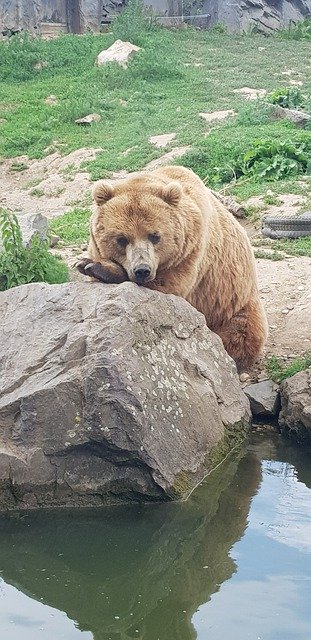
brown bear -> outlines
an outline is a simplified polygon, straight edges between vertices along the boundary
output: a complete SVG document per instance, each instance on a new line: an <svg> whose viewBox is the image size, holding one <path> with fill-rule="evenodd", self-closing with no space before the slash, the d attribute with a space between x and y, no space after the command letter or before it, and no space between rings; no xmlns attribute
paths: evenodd
<svg viewBox="0 0 311 640"><path fill-rule="evenodd" d="M204 314L208 327L222 338L225 349L235 361L240 371L250 366L260 353L267 337L267 322L259 296L256 277L255 262L250 242L242 226L192 171L182 167L166 167L147 173L134 174L123 180L111 183L104 181L98 182L94 190L94 197L97 208L91 219L88 258L79 262L76 267L83 273L106 283L118 283L128 280L158 291L183 297Z"/></svg>

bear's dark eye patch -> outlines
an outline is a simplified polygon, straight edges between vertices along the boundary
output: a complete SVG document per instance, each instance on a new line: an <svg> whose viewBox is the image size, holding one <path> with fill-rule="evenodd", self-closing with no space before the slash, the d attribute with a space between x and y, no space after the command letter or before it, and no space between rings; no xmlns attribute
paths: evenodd
<svg viewBox="0 0 311 640"><path fill-rule="evenodd" d="M121 235L116 237L116 241L119 247L124 248L129 244L129 239L124 236Z"/></svg>
<svg viewBox="0 0 311 640"><path fill-rule="evenodd" d="M149 234L148 237L149 241L153 243L154 244L158 244L160 241L160 235L157 233L151 233L153 234Z"/></svg>

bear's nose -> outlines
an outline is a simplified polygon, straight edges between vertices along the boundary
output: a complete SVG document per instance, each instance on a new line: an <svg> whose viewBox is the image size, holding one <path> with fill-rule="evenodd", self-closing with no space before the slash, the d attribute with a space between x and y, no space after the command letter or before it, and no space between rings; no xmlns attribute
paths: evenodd
<svg viewBox="0 0 311 640"><path fill-rule="evenodd" d="M141 284L150 276L151 270L149 266L145 264L139 264L134 270L135 279L137 284Z"/></svg>

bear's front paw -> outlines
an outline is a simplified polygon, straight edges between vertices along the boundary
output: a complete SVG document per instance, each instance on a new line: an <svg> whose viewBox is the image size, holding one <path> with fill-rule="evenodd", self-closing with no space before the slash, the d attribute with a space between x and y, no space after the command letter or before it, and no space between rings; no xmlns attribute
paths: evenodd
<svg viewBox="0 0 311 640"><path fill-rule="evenodd" d="M98 280L106 283L109 282L109 275L106 270L101 264L97 262L93 262L91 259L85 258L76 263L76 267L80 273L87 276L92 277Z"/></svg>
<svg viewBox="0 0 311 640"><path fill-rule="evenodd" d="M88 275L87 271L86 273L86 268L88 265L92 265L94 264L92 260L88 258L84 258L75 263L75 265L74 265L77 270L84 275Z"/></svg>

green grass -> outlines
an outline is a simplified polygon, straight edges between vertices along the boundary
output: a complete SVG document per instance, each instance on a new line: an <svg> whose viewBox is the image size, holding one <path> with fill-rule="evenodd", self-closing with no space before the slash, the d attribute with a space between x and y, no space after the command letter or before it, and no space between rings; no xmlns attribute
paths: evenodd
<svg viewBox="0 0 311 640"><path fill-rule="evenodd" d="M304 256L311 257L311 237L303 237L298 239L288 240L280 240L274 242L274 248L277 250L283 251L290 255L295 256Z"/></svg>
<svg viewBox="0 0 311 640"><path fill-rule="evenodd" d="M0 117L7 118L0 131L0 155L12 158L26 153L30 158L39 158L54 149L64 154L82 147L102 148L97 158L87 164L93 180L100 178L112 171L141 169L147 162L162 155L163 151L153 147L147 140L151 135L174 132L177 138L172 145L192 145L192 151L184 161L204 178L213 174L214 167L230 168L237 154L247 149L252 141L259 138L297 141L310 139L310 132L302 132L284 121L271 123L268 104L250 105L233 90L246 86L273 91L288 84L288 77L281 74L286 68L295 68L304 82L304 93L311 94L311 79L308 67L309 43L303 40L283 41L277 37L265 38L257 35L245 36L231 36L216 30L207 32L188 29L172 31L152 26L149 30L135 27L131 40L142 48L125 70L114 64L99 68L94 65L97 54L112 43L121 33L124 37L133 26L128 19L114 26L115 32L100 35L86 34L82 36L66 35L51 41L27 38L10 38L8 42L0 42ZM231 192L241 199L257 193L264 193L271 183L252 179L230 187ZM198 113L229 108L236 110L239 116L231 121L210 127ZM101 121L85 128L76 125L73 120L92 112L101 114ZM44 100L52 93L58 98L58 105L47 105ZM204 137L211 127L213 133ZM47 64L38 68L39 62Z"/></svg>
<svg viewBox="0 0 311 640"><path fill-rule="evenodd" d="M267 257L275 260L284 258L284 254L295 256L300 256L311 257L311 237L303 237L296 239L273 240L262 238L253 242L256 247L265 247L267 251L256 248L255 253L257 258ZM283 252L283 255L278 252ZM275 253L274 257L271 256Z"/></svg>
<svg viewBox="0 0 311 640"><path fill-rule="evenodd" d="M52 233L59 236L64 245L80 245L87 242L89 235L89 222L91 211L89 208L80 208L76 207L69 212L51 221L50 226Z"/></svg>
<svg viewBox="0 0 311 640"><path fill-rule="evenodd" d="M295 359L288 366L283 363L279 357L273 356L266 362L265 367L268 374L270 378L274 381L279 383L301 371L306 369L311 366L311 356L307 355L304 357Z"/></svg>

